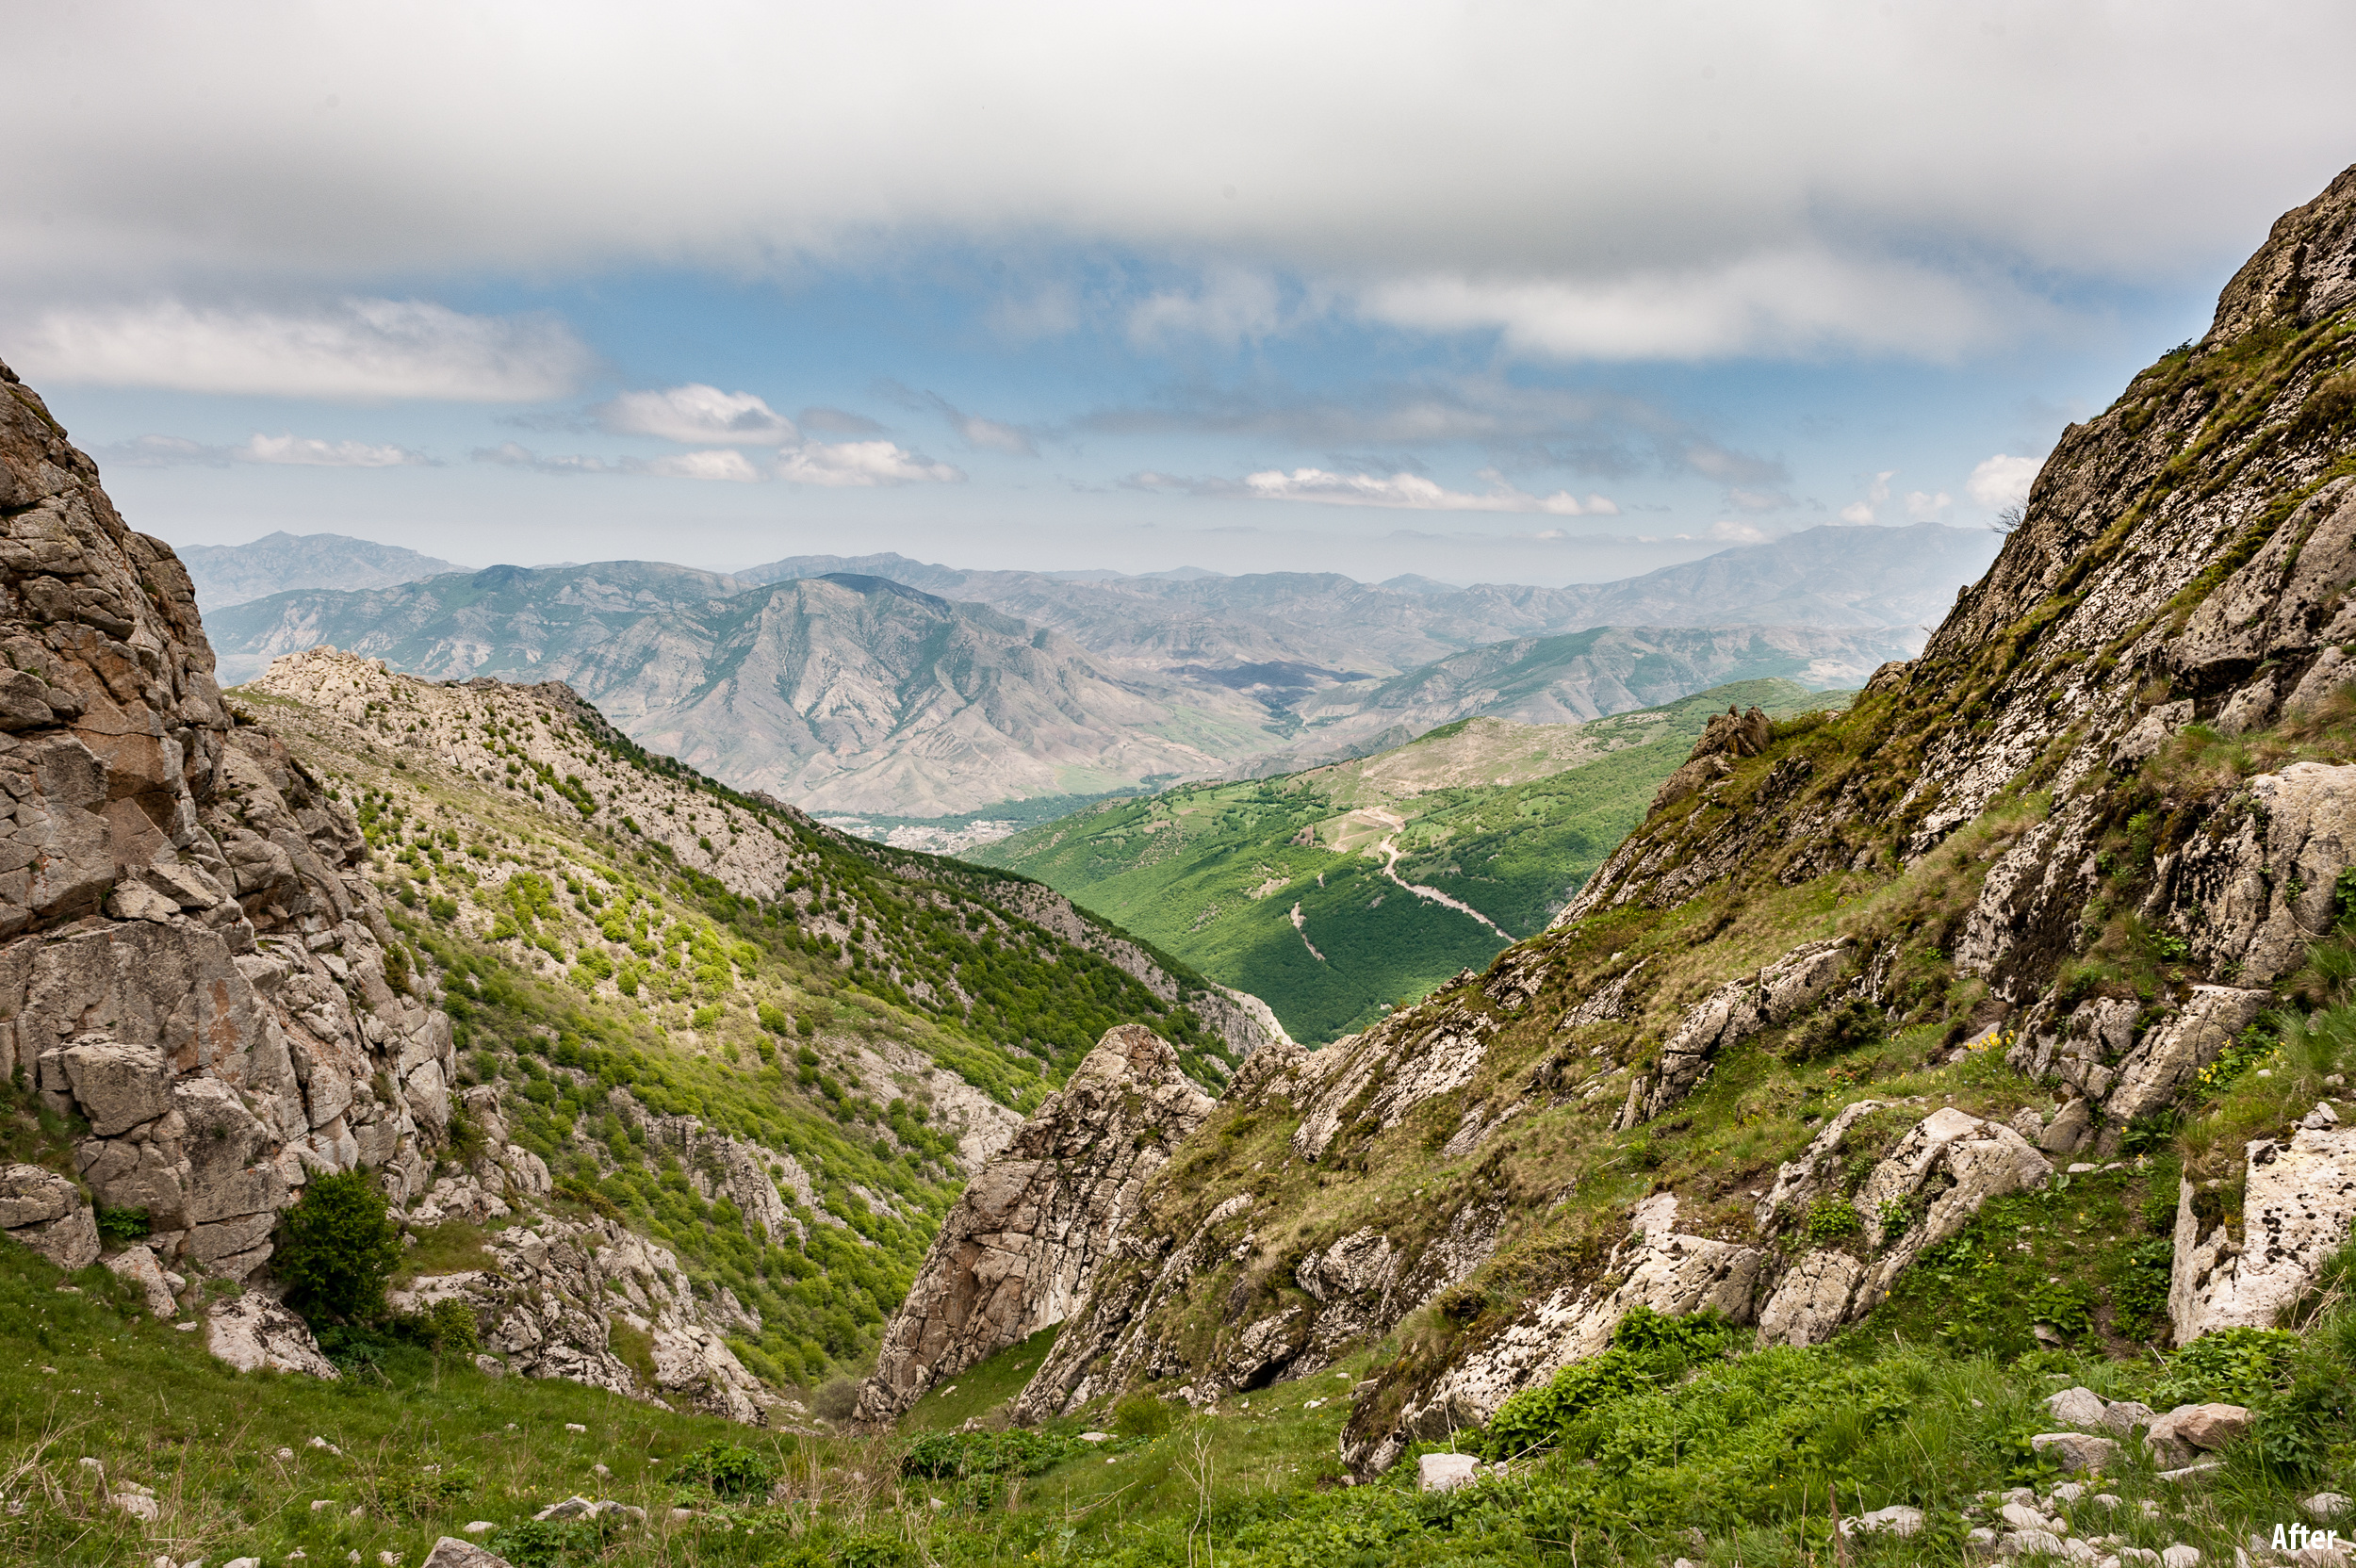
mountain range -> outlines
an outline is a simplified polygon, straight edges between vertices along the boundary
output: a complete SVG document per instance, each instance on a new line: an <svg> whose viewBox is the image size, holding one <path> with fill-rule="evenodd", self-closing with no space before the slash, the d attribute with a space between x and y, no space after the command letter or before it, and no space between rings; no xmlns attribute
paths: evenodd
<svg viewBox="0 0 2356 1568"><path fill-rule="evenodd" d="M200 609L207 612L292 589L310 588L363 589L411 581L463 569L451 563L402 547L334 533L297 535L281 531L239 546L189 546L177 551L192 580Z"/></svg>
<svg viewBox="0 0 2356 1568"><path fill-rule="evenodd" d="M280 654L329 644L432 678L564 679L634 737L746 788L770 789L810 809L922 817L973 811L1011 800L1104 792L1188 777L1274 774L1394 746L1432 727L1481 713L1549 724L1660 704L1725 682L1782 677L1817 689L1853 685L1921 645L1919 627L1879 619L1943 600L1984 562L1994 536L1927 526L1903 530L1819 530L1622 582L1572 588L1366 584L1336 574L1166 574L1158 577L961 571L891 556L792 558L734 576L645 561L490 570L360 589L299 588L218 611L211 623L224 680L250 678ZM1824 618L1797 626L1760 617L1803 611ZM1640 624L1596 625L1593 615L1646 616Z"/></svg>

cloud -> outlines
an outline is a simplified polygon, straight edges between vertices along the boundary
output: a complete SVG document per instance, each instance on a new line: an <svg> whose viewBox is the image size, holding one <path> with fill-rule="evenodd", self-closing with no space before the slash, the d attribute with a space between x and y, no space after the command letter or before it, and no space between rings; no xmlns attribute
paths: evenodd
<svg viewBox="0 0 2356 1568"><path fill-rule="evenodd" d="M889 378L876 384L875 390L910 410L934 414L943 418L971 449L994 450L1016 456L1034 457L1039 455L1032 433L1020 427L966 413L935 391L915 389Z"/></svg>
<svg viewBox="0 0 2356 1568"><path fill-rule="evenodd" d="M1938 522L1952 504L1952 498L1943 491L1935 494L1919 491L1907 493L1905 500L1906 510L1910 520L1917 522Z"/></svg>
<svg viewBox="0 0 2356 1568"><path fill-rule="evenodd" d="M1564 490L1539 497L1515 488L1495 470L1485 469L1476 476L1491 487L1483 494L1452 491L1421 475L1403 472L1383 478L1364 473L1346 475L1305 466L1289 472L1270 470L1246 475L1238 492L1255 498L1415 510L1499 513L1535 513L1561 515L1618 514L1618 507L1607 498L1593 493L1582 500Z"/></svg>
<svg viewBox="0 0 2356 1568"><path fill-rule="evenodd" d="M1975 503L1993 512L2025 501L2033 482L2042 466L2043 458L1997 454L1977 463L1965 483L1966 493Z"/></svg>
<svg viewBox="0 0 2356 1568"><path fill-rule="evenodd" d="M727 393L708 384L691 384L665 389L626 392L591 411L599 424L608 433L653 436L685 445L740 445L769 447L799 441L799 434L791 421L777 414L761 398L747 392Z"/></svg>
<svg viewBox="0 0 2356 1568"><path fill-rule="evenodd" d="M660 458L645 463L643 472L661 477L757 483L768 476L751 463L743 453L732 449L715 449Z"/></svg>
<svg viewBox="0 0 2356 1568"><path fill-rule="evenodd" d="M1869 488L1865 498L1843 507L1838 514L1841 521L1855 526L1868 526L1877 522L1877 508L1888 499L1890 492L1889 482L1897 470L1885 470L1876 474Z"/></svg>
<svg viewBox="0 0 2356 1568"><path fill-rule="evenodd" d="M140 467L221 466L237 464L291 466L366 468L435 466L433 458L397 445L345 440L335 442L289 434L267 435L258 433L236 446L211 446L182 437L150 433L100 450L100 455L110 463Z"/></svg>
<svg viewBox="0 0 2356 1568"><path fill-rule="evenodd" d="M626 456L610 460L587 455L545 456L514 442L470 453L476 463L564 475L633 475L744 483L775 481L836 488L886 486L905 483L962 482L966 476L954 466L932 462L886 440L832 444L808 442L778 449L774 465L759 465L733 448L713 449L651 459Z"/></svg>
<svg viewBox="0 0 2356 1568"><path fill-rule="evenodd" d="M865 416L832 407L820 405L803 408L797 416L799 422L804 428L830 434L863 435L879 435L885 433L885 427L877 421Z"/></svg>
<svg viewBox="0 0 2356 1568"><path fill-rule="evenodd" d="M1138 341L1256 337L1288 326L1291 289L1323 289L1372 318L1419 332L1489 331L1529 352L1627 357L1842 351L1944 356L2020 337L2090 279L2145 285L2208 275L2348 161L2344 62L2356 44L2356 13L2334 0L2282 0L2216 27L2216 7L2182 0L1988 9L1825 3L1726 8L1699 33L1677 8L1378 6L1337 27L1333 8L1209 4L1173 31L1152 8L915 4L828 13L712 4L492 12L454 0L417 0L390 31L368 8L318 7L222 23L210 7L31 7L10 20L10 114L49 138L0 175L0 277L14 299L203 274L325 282L390 276L613 276L659 266L771 277L911 254L1038 256L1185 257L1203 286L1136 285L1123 325ZM1059 315L1054 283L1017 277L993 289L1048 323ZM2199 98L2201 115L2152 116L2151 102Z"/></svg>
<svg viewBox="0 0 2356 1568"><path fill-rule="evenodd" d="M615 473L625 471L620 464L586 455L564 455L543 456L511 440L496 448L477 449L469 454L472 461L481 464L527 469L539 472L573 475Z"/></svg>
<svg viewBox="0 0 2356 1568"><path fill-rule="evenodd" d="M887 440L830 444L811 443L781 451L776 477L792 482L831 487L865 487L930 482L961 482L967 476L953 466L929 461Z"/></svg>
<svg viewBox="0 0 2356 1568"><path fill-rule="evenodd" d="M565 324L549 317L471 317L423 300L354 299L305 311L195 307L174 300L130 307L50 310L32 320L12 354L23 374L52 383L216 393L360 400L416 399L483 402L529 402L568 395L590 371L595 358Z"/></svg>
<svg viewBox="0 0 2356 1568"><path fill-rule="evenodd" d="M1478 447L1501 469L1556 468L1622 480L1650 469L1760 488L1782 485L1789 477L1782 460L1730 449L1689 421L1641 399L1619 394L1523 385L1491 375L1369 384L1353 400L1262 386L1247 390L1188 386L1172 389L1152 405L1099 408L1072 422L1076 431L1113 434L1170 434L1254 437L1334 452L1462 444ZM1396 453L1377 466L1414 469L1420 465Z"/></svg>

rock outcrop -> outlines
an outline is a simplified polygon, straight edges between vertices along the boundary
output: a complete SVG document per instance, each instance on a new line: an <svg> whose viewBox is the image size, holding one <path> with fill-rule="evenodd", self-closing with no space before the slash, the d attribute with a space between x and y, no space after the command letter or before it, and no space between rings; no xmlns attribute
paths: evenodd
<svg viewBox="0 0 2356 1568"><path fill-rule="evenodd" d="M2241 1236L2233 1236L2215 1204L2202 1200L2217 1191L2186 1181L2180 1191L2168 1306L2176 1342L2182 1345L2219 1328L2277 1326L2282 1314L2311 1290L2329 1257L2346 1243L2356 1216L2356 1133L2300 1127L2284 1141L2263 1139L2250 1142L2246 1152Z"/></svg>
<svg viewBox="0 0 2356 1568"><path fill-rule="evenodd" d="M1730 707L1726 714L1713 716L1685 762L1661 782L1650 806L1655 812L1694 794L1708 785L1733 773L1733 761L1760 754L1773 737L1773 725L1765 711L1755 706L1740 715Z"/></svg>
<svg viewBox="0 0 2356 1568"><path fill-rule="evenodd" d="M1618 1126L1628 1129L1658 1117L1698 1086L1716 1055L1763 1030L1791 1021L1821 1001L1841 978L1849 964L1846 939L1838 938L1804 944L1750 975L1723 986L1687 1012L1662 1051L1656 1074L1633 1080Z"/></svg>
<svg viewBox="0 0 2356 1568"><path fill-rule="evenodd" d="M61 1268L74 1270L87 1266L99 1258L100 1245L91 1206L74 1184L57 1173L38 1167L20 1164L0 1168L0 1231L10 1240L32 1249Z"/></svg>
<svg viewBox="0 0 2356 1568"><path fill-rule="evenodd" d="M237 722L220 697L188 577L167 546L128 529L39 398L0 366L0 778L7 834L0 855L0 1063L90 1129L74 1148L78 1176L101 1207L146 1211L159 1258L227 1279L245 1279L268 1258L274 1217L315 1171L377 1167L397 1197L421 1190L447 1113L453 1054L448 1019L411 993L413 970L357 871L362 841L352 819L267 731Z"/></svg>
<svg viewBox="0 0 2356 1568"><path fill-rule="evenodd" d="M1116 1232L1136 1211L1142 1189L1166 1166L1170 1150L1196 1131L1212 1102L1183 1074L1174 1049L1138 1024L1110 1029L1059 1091L1041 1103L1006 1148L973 1179L944 1222L909 1293L886 1328L875 1372L861 1388L857 1414L864 1422L888 1422L939 1380L1070 1316L1091 1284Z"/></svg>
<svg viewBox="0 0 2356 1568"><path fill-rule="evenodd" d="M474 1312L484 1350L525 1377L562 1379L759 1425L782 1404L738 1360L724 1339L728 1331L760 1323L723 1284L702 1300L673 1252L605 1218L580 1221L544 1217L494 1233L482 1268L418 1277L389 1298L396 1311L418 1312L447 1300L463 1301ZM617 1327L646 1348L637 1366L617 1349Z"/></svg>

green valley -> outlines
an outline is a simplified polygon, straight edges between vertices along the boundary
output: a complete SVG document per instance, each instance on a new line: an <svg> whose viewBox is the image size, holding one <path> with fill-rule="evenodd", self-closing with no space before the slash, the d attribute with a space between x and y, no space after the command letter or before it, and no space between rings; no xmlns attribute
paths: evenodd
<svg viewBox="0 0 2356 1568"><path fill-rule="evenodd" d="M971 859L1029 874L1224 983L1265 999L1295 1037L1319 1043L1363 1026L1464 968L1483 968L1501 948L1542 930L1644 814L1662 779L1682 762L1713 713L1758 705L1773 717L1840 705L1846 699L1774 678L1726 684L1664 706L1572 725L1527 726L1484 717L1455 722L1389 751L1280 777L1182 786L1151 797L1115 800L967 853Z"/></svg>

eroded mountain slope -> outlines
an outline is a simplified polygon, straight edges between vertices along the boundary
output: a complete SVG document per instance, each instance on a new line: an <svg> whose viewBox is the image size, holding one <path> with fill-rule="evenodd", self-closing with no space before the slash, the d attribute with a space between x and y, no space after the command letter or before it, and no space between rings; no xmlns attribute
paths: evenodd
<svg viewBox="0 0 2356 1568"><path fill-rule="evenodd" d="M2342 650L2356 621L2356 170L2278 230L2225 291L2211 334L2141 375L2110 411L2067 433L2032 491L2026 522L1915 662L1884 668L1847 713L1713 728L1650 813L1546 934L1322 1052L1261 1052L1153 1185L1016 1409L1034 1419L1140 1385L1203 1400L1322 1366L1354 1347L1388 1345L1342 1439L1351 1463L1378 1470L1418 1442L1497 1420L1560 1438L1544 1389L1603 1347L1628 1314L1713 1312L1775 1345L1905 1331L2017 1354L2045 1338L2125 1350L2286 1312L2356 1220L2356 1138L2340 1132L2356 950L2356 708ZM2085 1184L2075 1224L2053 1212L2066 1177Z"/></svg>

